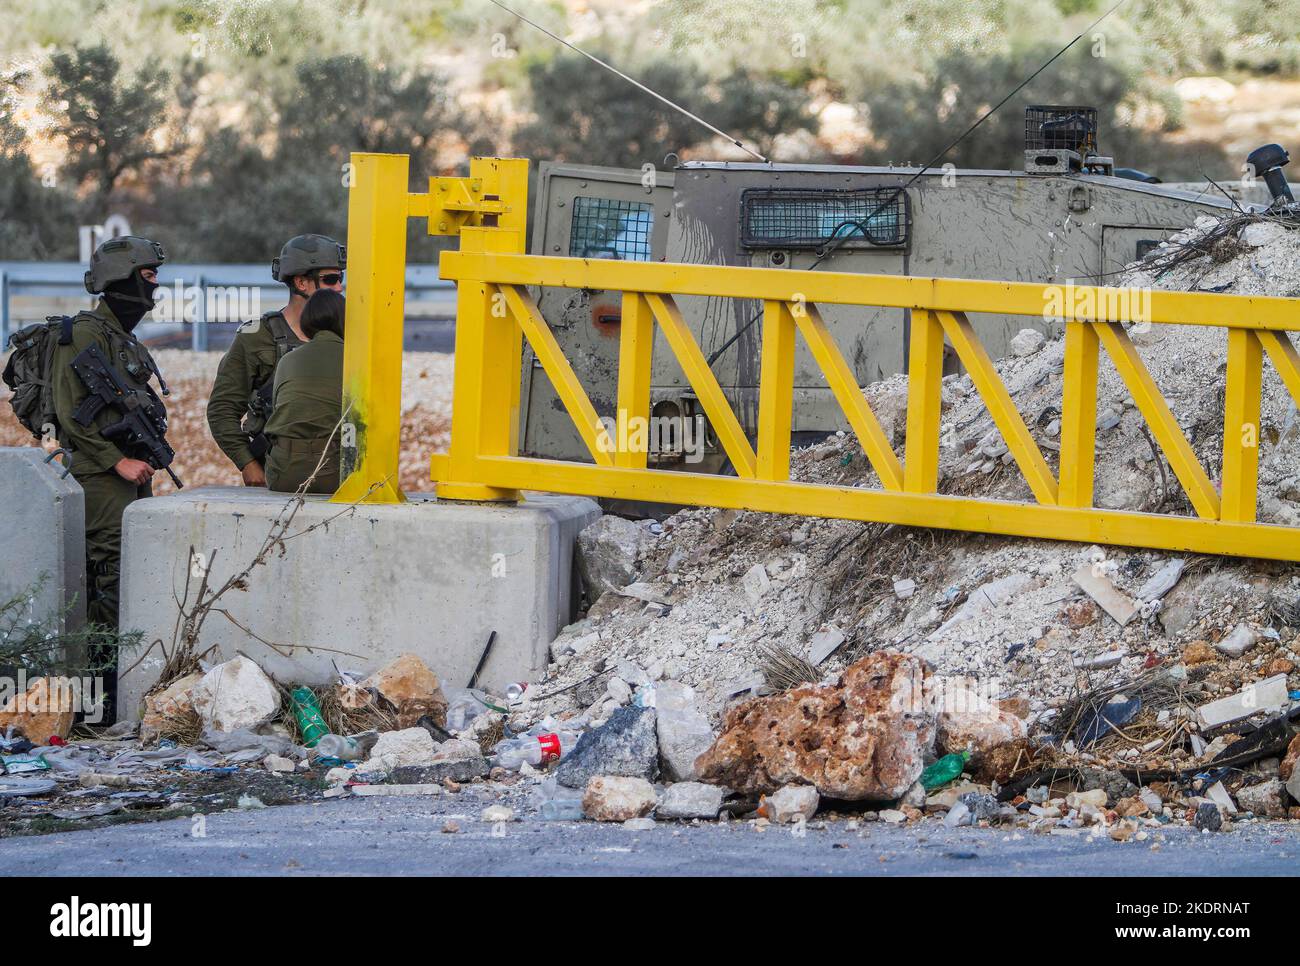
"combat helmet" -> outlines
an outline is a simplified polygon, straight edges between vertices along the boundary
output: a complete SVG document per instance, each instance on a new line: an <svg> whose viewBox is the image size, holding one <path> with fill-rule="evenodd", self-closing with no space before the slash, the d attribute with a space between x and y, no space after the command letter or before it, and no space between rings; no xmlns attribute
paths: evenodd
<svg viewBox="0 0 1300 966"><path fill-rule="evenodd" d="M283 247L279 256L272 261L271 270L273 279L279 282L287 282L290 278L307 274L314 270L325 268L337 268L341 270L346 267L346 248L333 239L326 236L315 234L303 234L290 239Z"/></svg>
<svg viewBox="0 0 1300 966"><path fill-rule="evenodd" d="M95 250L90 261L90 267L84 274L84 285L89 294L101 294L110 283L128 279L137 269L158 268L166 261L166 254L160 243L143 237L124 235L103 241Z"/></svg>

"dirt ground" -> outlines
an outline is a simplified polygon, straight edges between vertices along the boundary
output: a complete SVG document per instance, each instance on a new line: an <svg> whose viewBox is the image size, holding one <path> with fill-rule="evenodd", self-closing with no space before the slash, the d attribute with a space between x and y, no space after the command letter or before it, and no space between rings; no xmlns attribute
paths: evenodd
<svg viewBox="0 0 1300 966"><path fill-rule="evenodd" d="M236 469L219 450L209 432L205 415L206 405L221 354L170 349L154 351L155 358L172 390L166 401L169 417L168 439L177 454L173 468L186 487L213 485L236 485L241 481ZM402 447L400 461L400 484L406 492L430 491L428 459L433 452L446 449L450 430L452 355L409 351L404 357L403 386ZM0 384L0 446L39 445L17 421L7 403L8 389ZM154 477L155 494L163 494L175 489L164 473Z"/></svg>

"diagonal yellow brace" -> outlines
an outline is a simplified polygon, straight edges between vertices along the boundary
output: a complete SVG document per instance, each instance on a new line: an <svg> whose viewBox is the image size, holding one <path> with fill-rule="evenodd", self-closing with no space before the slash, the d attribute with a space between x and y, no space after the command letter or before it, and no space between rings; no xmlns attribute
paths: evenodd
<svg viewBox="0 0 1300 966"><path fill-rule="evenodd" d="M759 479L781 481L789 480L792 419L795 340L795 322L785 303L769 300L764 302L758 420L757 473Z"/></svg>
<svg viewBox="0 0 1300 966"><path fill-rule="evenodd" d="M1300 354L1286 333L1257 330L1255 334L1262 344L1279 375L1291 394L1297 406L1300 407Z"/></svg>
<svg viewBox="0 0 1300 966"><path fill-rule="evenodd" d="M910 493L934 493L938 486L940 428L941 424L941 389L944 342L943 329L934 312L915 308L912 312L912 327L908 375L909 382L905 450L905 490Z"/></svg>
<svg viewBox="0 0 1300 966"><path fill-rule="evenodd" d="M940 311L938 317L957 354L967 368L973 382L1009 449L1022 471L1036 499L1042 504L1056 505L1058 496L1057 482L977 336L965 313Z"/></svg>
<svg viewBox="0 0 1300 966"><path fill-rule="evenodd" d="M1096 414L1099 349L1098 336L1088 323L1069 322L1066 329L1062 400L1059 505L1073 507L1091 507L1094 501Z"/></svg>
<svg viewBox="0 0 1300 966"><path fill-rule="evenodd" d="M1234 522L1254 522L1257 511L1258 467L1263 352L1261 343L1251 330L1229 329L1228 334L1228 349L1225 392L1221 519Z"/></svg>
<svg viewBox="0 0 1300 966"><path fill-rule="evenodd" d="M635 292L624 292L622 301L616 423L619 445L615 457L615 465L633 468L646 468L648 454L653 338L653 318L644 296Z"/></svg>
<svg viewBox="0 0 1300 966"><path fill-rule="evenodd" d="M1218 519L1220 508L1218 495L1132 342L1119 322L1092 322L1093 327L1169 462L1170 466L1186 491L1198 515L1206 519Z"/></svg>
<svg viewBox="0 0 1300 966"><path fill-rule="evenodd" d="M836 345L816 305L809 303L799 303L788 307L820 368L885 489L898 491L903 489L903 469L884 432L868 403L851 369Z"/></svg>
<svg viewBox="0 0 1300 966"><path fill-rule="evenodd" d="M731 406L694 339L674 300L668 295L646 293L646 298L689 383L693 387L718 438L740 477L754 478L756 474L756 456Z"/></svg>
<svg viewBox="0 0 1300 966"><path fill-rule="evenodd" d="M498 287L505 297L510 309L574 422L580 435L598 466L615 466L613 454L616 448L577 377L532 297L522 288L512 285L503 285Z"/></svg>

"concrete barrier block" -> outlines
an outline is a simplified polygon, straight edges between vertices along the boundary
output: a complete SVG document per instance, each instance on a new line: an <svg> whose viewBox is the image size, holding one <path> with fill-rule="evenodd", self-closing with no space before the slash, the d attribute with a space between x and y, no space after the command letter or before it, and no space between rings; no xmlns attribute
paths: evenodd
<svg viewBox="0 0 1300 966"><path fill-rule="evenodd" d="M219 604L234 620L213 612L202 627L202 646L218 645L221 660L242 651L282 682L326 683L334 678L334 667L368 674L406 651L422 656L447 688L466 686L493 630L498 635L480 680L490 687L537 679L546 668L549 643L573 617L576 599L573 551L578 531L600 515L597 505L586 498L531 494L518 506L442 502L416 494L404 505L347 507L309 496L295 516L284 546L253 572L246 590L229 592ZM125 512L121 610L122 629L145 631L144 641L171 641L187 573L193 565L210 567L209 585L217 586L249 565L290 498L260 489L209 487L136 502ZM124 656L119 671L120 706L131 715L162 669L163 656L156 648L131 668L139 655ZM275 647L268 647L246 634L235 620Z"/></svg>
<svg viewBox="0 0 1300 966"><path fill-rule="evenodd" d="M70 476L61 479L62 468L56 461L45 465L46 451L34 447L0 447L0 550L5 558L0 568L0 601L8 601L40 584L29 602L31 620L39 622L63 614L63 630L75 630L85 622L85 575L84 500L81 486Z"/></svg>

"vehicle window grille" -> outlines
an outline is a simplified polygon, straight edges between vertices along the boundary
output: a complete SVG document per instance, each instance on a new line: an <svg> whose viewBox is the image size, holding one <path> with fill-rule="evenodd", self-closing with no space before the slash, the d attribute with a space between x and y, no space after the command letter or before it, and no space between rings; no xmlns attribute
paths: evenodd
<svg viewBox="0 0 1300 966"><path fill-rule="evenodd" d="M910 237L910 202L907 193L894 186L868 189L748 189L742 193L740 234L742 246L749 248L816 249L824 247L834 238L843 239L840 248L906 247Z"/></svg>
<svg viewBox="0 0 1300 966"><path fill-rule="evenodd" d="M1057 106L1036 105L1025 108L1025 149L1030 150L1069 150L1085 155L1096 153L1098 129L1097 112L1095 108L1080 106Z"/></svg>
<svg viewBox="0 0 1300 966"><path fill-rule="evenodd" d="M636 261L649 261L652 255L651 242L653 223L652 204L593 197L576 197L574 201L569 253L570 257L595 258Z"/></svg>

